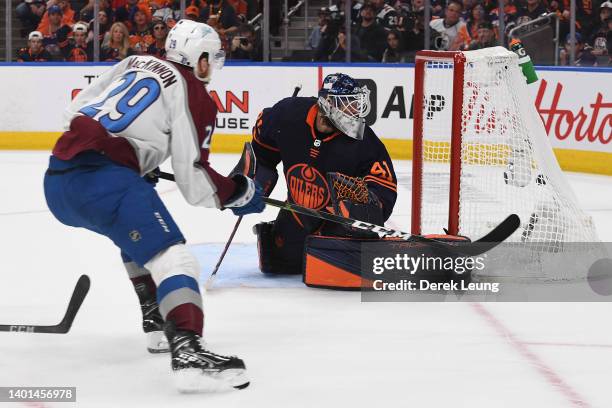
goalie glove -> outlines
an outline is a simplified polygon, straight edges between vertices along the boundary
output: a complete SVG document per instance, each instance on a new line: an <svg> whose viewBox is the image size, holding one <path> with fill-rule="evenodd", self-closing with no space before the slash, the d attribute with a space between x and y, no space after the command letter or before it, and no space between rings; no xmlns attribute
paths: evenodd
<svg viewBox="0 0 612 408"><path fill-rule="evenodd" d="M371 201L367 203L357 203L347 199L341 200L334 203L334 210L335 214L345 217L380 225L384 225L384 221L382 205L374 193L370 192ZM326 225L323 231L324 235L359 238L366 238L375 239L379 238L378 234L370 231L366 231L334 223Z"/></svg>
<svg viewBox="0 0 612 408"><path fill-rule="evenodd" d="M376 194L368 190L366 183L360 178L347 176L340 173L328 173L328 180L331 187L333 210L335 214L345 217L380 225L384 225L384 215L382 205ZM328 235L363 238L378 238L378 234L336 224L332 225L328 224L321 233Z"/></svg>

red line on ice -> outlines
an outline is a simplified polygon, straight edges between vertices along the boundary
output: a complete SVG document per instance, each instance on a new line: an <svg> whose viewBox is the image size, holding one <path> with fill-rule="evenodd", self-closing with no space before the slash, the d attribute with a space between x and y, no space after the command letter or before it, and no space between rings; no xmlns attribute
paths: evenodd
<svg viewBox="0 0 612 408"><path fill-rule="evenodd" d="M554 388L561 392L568 401L575 407L590 407L590 404L575 390L567 383L549 366L528 348L527 344L522 342L499 320L485 308L482 304L476 303L470 303L471 307L492 326L499 336L505 339L527 360L528 360L547 381Z"/></svg>
<svg viewBox="0 0 612 408"><path fill-rule="evenodd" d="M572 347L595 348L612 348L612 344L601 344L579 343L575 343L553 342L522 342L526 345L541 346L557 346Z"/></svg>

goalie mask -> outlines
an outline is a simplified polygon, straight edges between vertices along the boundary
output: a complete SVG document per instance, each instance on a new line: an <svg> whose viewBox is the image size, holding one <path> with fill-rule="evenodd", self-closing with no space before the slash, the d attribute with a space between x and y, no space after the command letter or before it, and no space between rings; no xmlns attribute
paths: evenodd
<svg viewBox="0 0 612 408"><path fill-rule="evenodd" d="M324 79L322 88L319 92L318 105L321 113L339 130L348 136L358 140L362 140L365 127L365 118L370 111L369 91L366 86L360 87L358 83L348 75L338 73L329 75Z"/></svg>

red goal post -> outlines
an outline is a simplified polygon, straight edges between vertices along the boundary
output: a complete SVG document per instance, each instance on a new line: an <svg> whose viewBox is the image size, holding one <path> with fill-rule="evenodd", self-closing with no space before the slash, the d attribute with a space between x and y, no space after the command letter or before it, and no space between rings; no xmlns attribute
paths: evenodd
<svg viewBox="0 0 612 408"><path fill-rule="evenodd" d="M411 233L421 235L421 220L423 164L423 118L425 97L424 93L425 65L429 62L439 62L453 65L453 74L452 93L453 97L451 130L450 182L448 228L448 233L458 235L459 191L462 120L462 108L465 55L459 51L439 51L423 50L416 53L415 68L414 99L415 105L413 116L413 173Z"/></svg>

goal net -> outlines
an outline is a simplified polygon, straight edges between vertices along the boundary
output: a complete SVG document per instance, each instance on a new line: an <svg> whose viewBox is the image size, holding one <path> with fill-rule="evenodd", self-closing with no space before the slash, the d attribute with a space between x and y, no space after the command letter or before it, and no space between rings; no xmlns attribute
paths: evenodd
<svg viewBox="0 0 612 408"><path fill-rule="evenodd" d="M417 55L415 67L415 97L413 151L412 234L439 233L443 227L452 234L460 234L476 239L484 235L511 213L518 214L522 225L509 239L521 253L520 263L513 262L510 268L490 268L484 273L500 276L554 280L579 279L570 272L546 270L546 258L562 259L560 255L572 256L571 251L580 250L580 246L565 244L598 241L591 219L580 209L576 198L559 166L518 64L518 56L502 47L495 47L477 51L459 52L420 51Z"/></svg>

